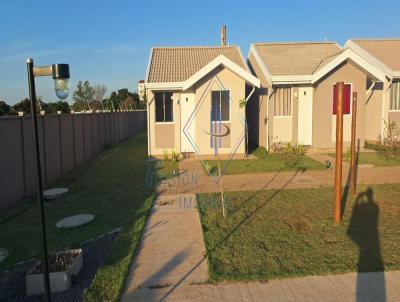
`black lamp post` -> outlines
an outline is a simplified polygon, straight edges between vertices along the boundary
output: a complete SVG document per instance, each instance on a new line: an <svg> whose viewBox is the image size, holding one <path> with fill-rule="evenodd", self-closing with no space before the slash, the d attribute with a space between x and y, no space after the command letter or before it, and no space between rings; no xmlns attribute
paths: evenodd
<svg viewBox="0 0 400 302"><path fill-rule="evenodd" d="M47 66L35 67L34 68L33 59L29 58L27 61L27 66L29 90L31 105L31 111L33 135L36 173L37 195L40 219L41 235L42 239L43 265L44 288L46 301L51 301L48 262L48 257L45 220L43 197L43 190L39 143L37 126L36 103L35 78L37 76L52 76L54 80L56 94L61 99L65 99L68 95L68 81L70 77L68 64L55 64Z"/></svg>

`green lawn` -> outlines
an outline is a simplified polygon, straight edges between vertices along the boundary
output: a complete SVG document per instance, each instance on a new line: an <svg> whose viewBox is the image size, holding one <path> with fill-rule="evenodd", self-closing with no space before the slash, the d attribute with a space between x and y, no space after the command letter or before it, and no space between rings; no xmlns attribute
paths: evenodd
<svg viewBox="0 0 400 302"><path fill-rule="evenodd" d="M378 167L393 166L399 166L400 164L400 158L391 158L387 160L383 156L379 156L379 154L375 152L361 152L359 153L358 162L360 164L371 164ZM344 153L343 156L343 160L347 162L350 162L350 154L348 153ZM335 158L335 153L330 153L329 155L334 158Z"/></svg>
<svg viewBox="0 0 400 302"><path fill-rule="evenodd" d="M226 169L224 175L242 174L263 173L280 171L303 170L326 170L325 166L305 155L301 156L301 160L299 163L292 165L287 165L287 155L280 153L273 153L267 154L264 148L258 148L251 154L256 155L257 159L242 159L229 161L225 160L220 161L221 169L222 170ZM213 160L205 160L204 165L206 169L212 175L218 175L218 170L217 161Z"/></svg>
<svg viewBox="0 0 400 302"><path fill-rule="evenodd" d="M152 175L156 176L156 181L161 181L178 175L179 173L179 163L178 161L166 160L159 160L155 162L153 162L153 168L154 174Z"/></svg>
<svg viewBox="0 0 400 302"><path fill-rule="evenodd" d="M148 172L147 151L147 137L144 132L121 144L107 150L87 168L82 170L78 177L76 170L72 175L60 180L57 184L67 183L70 190L69 196L65 200L46 203L45 208L47 223L47 231L49 251L70 247L77 247L83 241L122 226L122 230L114 242L109 256L97 274L85 297L88 301L111 301L118 300L131 260L141 234L148 213L155 196L154 184L146 185L146 176ZM32 204L25 204L21 203L17 207L1 212L0 219L0 246L6 248L10 251L10 256L5 262L1 263L0 269L22 260L40 256L40 233L37 207ZM56 222L64 217L81 213L91 213L96 215L95 221L83 227L67 230L58 230L55 226ZM168 175L167 168L162 165L158 168L157 173Z"/></svg>
<svg viewBox="0 0 400 302"><path fill-rule="evenodd" d="M199 208L208 257L210 281L229 280L264 280L291 276L314 275L355 271L375 271L400 269L400 223L398 217L400 210L400 185L377 185L371 187L373 192L372 202L366 202L367 198L365 194L367 187L359 187L362 202L355 203L355 199L349 198L345 207L344 220L340 226L333 226L332 208L333 188L277 190L268 190L256 192L226 192L226 201L228 208L227 219L222 217L217 194L217 202L213 202L213 196L209 194L198 194Z"/></svg>

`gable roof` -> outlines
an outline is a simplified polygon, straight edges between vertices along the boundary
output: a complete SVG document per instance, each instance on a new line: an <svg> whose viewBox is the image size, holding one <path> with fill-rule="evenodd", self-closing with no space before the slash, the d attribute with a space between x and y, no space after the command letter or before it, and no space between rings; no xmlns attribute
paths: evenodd
<svg viewBox="0 0 400 302"><path fill-rule="evenodd" d="M188 79L219 56L222 55L243 69L247 71L247 67L244 61L239 48L236 46L228 46L222 47L207 46L203 47L156 47L152 49L148 69L148 73L146 78L146 82L151 83L182 82Z"/></svg>
<svg viewBox="0 0 400 302"><path fill-rule="evenodd" d="M400 39L351 39L346 42L345 46L353 49L361 55L367 58L384 69L389 73L395 76L400 76Z"/></svg>
<svg viewBox="0 0 400 302"><path fill-rule="evenodd" d="M381 81L385 79L385 72L351 49L346 48L342 49L336 42L290 42L286 43L258 43L252 44L248 55L253 54L265 77L270 85L293 84L313 84L344 62L350 60L356 63L368 73Z"/></svg>
<svg viewBox="0 0 400 302"><path fill-rule="evenodd" d="M257 43L253 44L255 48L270 71L271 75L311 75L318 68L329 58L336 55L343 50L334 42L286 42L284 43Z"/></svg>

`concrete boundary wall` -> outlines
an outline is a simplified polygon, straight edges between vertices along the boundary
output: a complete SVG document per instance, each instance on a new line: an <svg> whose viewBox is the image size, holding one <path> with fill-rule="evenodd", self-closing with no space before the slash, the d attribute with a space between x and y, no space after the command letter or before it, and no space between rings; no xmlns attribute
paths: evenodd
<svg viewBox="0 0 400 302"><path fill-rule="evenodd" d="M147 128L146 110L136 110L138 111L50 115L38 116L38 128L42 167L43 183L45 187L83 163L92 159L108 146L118 143L135 134ZM36 194L35 183L35 176L31 116L7 116L0 118L0 208L5 208L11 206L24 196L32 196Z"/></svg>

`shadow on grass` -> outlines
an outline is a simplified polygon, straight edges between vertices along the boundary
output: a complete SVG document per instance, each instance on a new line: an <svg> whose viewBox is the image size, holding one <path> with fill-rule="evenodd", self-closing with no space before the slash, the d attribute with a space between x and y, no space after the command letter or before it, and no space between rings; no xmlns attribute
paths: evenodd
<svg viewBox="0 0 400 302"><path fill-rule="evenodd" d="M358 273L357 277L356 300L361 301L368 299L375 301L386 301L386 297L383 259L382 259L380 242L378 229L379 217L379 205L375 202L372 188L368 187L365 191L359 193L355 202L352 213L348 229L347 234L358 247L359 251L359 256L357 264L357 269ZM374 274L360 274L366 272L379 272Z"/></svg>
<svg viewBox="0 0 400 302"><path fill-rule="evenodd" d="M348 172L345 187L344 187L342 196L341 201L341 217L343 220L348 199L351 183L351 167L350 165ZM355 171L354 176L355 174L355 181L357 185L358 173L359 156L360 152L360 141L358 138L357 144L357 148L355 160Z"/></svg>

